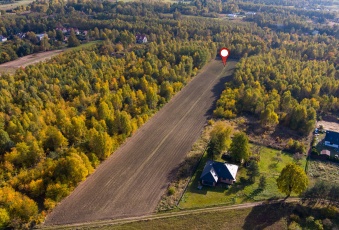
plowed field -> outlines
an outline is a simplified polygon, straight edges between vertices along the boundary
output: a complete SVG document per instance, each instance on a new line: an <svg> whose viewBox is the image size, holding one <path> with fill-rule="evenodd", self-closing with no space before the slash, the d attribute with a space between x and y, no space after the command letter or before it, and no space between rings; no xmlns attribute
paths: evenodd
<svg viewBox="0 0 339 230"><path fill-rule="evenodd" d="M45 224L50 225L77 223L145 215L153 212L161 196L167 189L172 174L190 149L192 145L199 136L207 120L212 113L216 100L224 88L224 84L229 78L236 63L235 61L229 60L225 68L220 60L213 60L203 68L197 76L180 92L130 138L113 154L97 168L95 172L84 181L47 216Z"/></svg>

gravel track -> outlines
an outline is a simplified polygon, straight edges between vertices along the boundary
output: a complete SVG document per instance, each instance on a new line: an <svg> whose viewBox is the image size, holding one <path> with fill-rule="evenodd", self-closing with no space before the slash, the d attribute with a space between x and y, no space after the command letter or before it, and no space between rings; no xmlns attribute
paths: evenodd
<svg viewBox="0 0 339 230"><path fill-rule="evenodd" d="M162 195L166 190L175 169L185 157L192 145L196 141L213 110L216 101L224 87L224 83L228 80L237 62L229 59L225 68L220 60L213 60L202 69L199 74L168 103L145 124L113 154L97 168L95 172L84 181L47 216L45 225L53 225L70 224L147 215L154 211Z"/></svg>

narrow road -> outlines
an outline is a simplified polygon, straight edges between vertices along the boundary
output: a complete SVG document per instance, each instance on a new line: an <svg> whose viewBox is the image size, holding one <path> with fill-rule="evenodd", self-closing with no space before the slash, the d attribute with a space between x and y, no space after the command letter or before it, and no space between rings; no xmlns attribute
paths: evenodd
<svg viewBox="0 0 339 230"><path fill-rule="evenodd" d="M220 60L213 60L203 68L197 76L180 92L118 149L118 150L98 167L95 172L84 181L47 216L45 225L55 225L81 223L94 221L132 217L147 215L153 213L162 195L166 190L172 176L176 173L175 169L185 157L192 145L200 135L202 129L213 110L217 99L224 88L224 84L230 77L237 61L229 60L225 68Z"/></svg>
<svg viewBox="0 0 339 230"><path fill-rule="evenodd" d="M146 221L174 217L190 215L198 214L202 213L222 211L227 210L244 209L262 205L273 204L284 201L282 198L278 200L270 201L264 201L234 205L226 206L222 206L202 208L191 210L186 210L174 212L170 212L158 214L154 214L137 217L133 217L121 219L98 221L76 224L52 226L44 226L43 229L65 229L72 228L70 229L78 228L76 229L87 228L85 229L93 228L97 228L101 227L106 226L120 225L133 222L142 221ZM291 198L285 201L287 203L293 203L298 202L301 200L298 198Z"/></svg>

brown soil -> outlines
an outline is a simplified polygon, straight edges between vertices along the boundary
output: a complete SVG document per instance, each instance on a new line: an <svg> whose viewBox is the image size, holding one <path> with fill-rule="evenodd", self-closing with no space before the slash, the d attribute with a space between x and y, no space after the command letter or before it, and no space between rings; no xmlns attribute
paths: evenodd
<svg viewBox="0 0 339 230"><path fill-rule="evenodd" d="M194 143L199 137L204 125L212 113L215 102L224 88L224 84L230 76L233 71L236 61L229 60L226 69L220 60L213 60L179 93L142 127L122 146L110 157L98 167L96 171L82 183L47 216L45 224L50 225L77 223L92 221L145 215L154 212L162 194L166 191L171 178L173 178L173 170L182 162Z"/></svg>
<svg viewBox="0 0 339 230"><path fill-rule="evenodd" d="M11 73L15 72L15 70L21 67L25 67L29 65L34 64L39 62L44 61L64 51L62 50L53 50L55 51L50 51L39 53L28 55L20 58L13 61L8 62L1 64L0 65L0 73Z"/></svg>
<svg viewBox="0 0 339 230"><path fill-rule="evenodd" d="M318 121L316 125L316 127L319 127L321 124L325 130L336 131L334 132L339 132L339 123L336 121L329 121L321 120L323 121Z"/></svg>

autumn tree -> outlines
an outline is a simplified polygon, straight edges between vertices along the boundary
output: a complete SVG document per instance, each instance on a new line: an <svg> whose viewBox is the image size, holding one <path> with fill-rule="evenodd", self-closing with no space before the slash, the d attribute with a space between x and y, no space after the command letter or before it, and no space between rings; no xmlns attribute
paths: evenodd
<svg viewBox="0 0 339 230"><path fill-rule="evenodd" d="M74 31L75 30L71 29L70 35L68 39L68 47L75 47L80 45L80 42L76 36Z"/></svg>
<svg viewBox="0 0 339 230"><path fill-rule="evenodd" d="M90 135L89 143L90 149L91 149L93 153L95 153L98 158L102 160L106 159L112 152L114 148L115 147L114 142L106 132L101 132L94 129L91 129L90 132L89 137Z"/></svg>
<svg viewBox="0 0 339 230"><path fill-rule="evenodd" d="M10 149L14 144L11 140L7 132L1 129L0 130L0 155L4 154L5 152L10 150Z"/></svg>
<svg viewBox="0 0 339 230"><path fill-rule="evenodd" d="M242 132L239 132L235 134L232 140L229 151L231 156L234 160L239 162L246 161L248 160L251 154L249 146L249 142L248 138L246 134Z"/></svg>
<svg viewBox="0 0 339 230"><path fill-rule="evenodd" d="M222 153L224 151L229 148L231 141L230 136L232 132L232 128L228 126L224 123L220 121L219 121L217 122L216 122L210 135L210 141L208 147L210 153L214 155L214 154L218 155Z"/></svg>
<svg viewBox="0 0 339 230"><path fill-rule="evenodd" d="M305 191L308 185L308 178L304 170L295 164L293 163L289 163L291 164L286 165L281 172L279 177L277 179L277 185L280 191L286 194L287 195L286 199L290 196L292 192L299 194L300 194L304 191Z"/></svg>
<svg viewBox="0 0 339 230"><path fill-rule="evenodd" d="M2 208L0 208L0 229L5 229L5 227L9 224L10 220L10 218L8 212L7 213L6 209Z"/></svg>
<svg viewBox="0 0 339 230"><path fill-rule="evenodd" d="M46 137L43 142L44 149L47 150L54 151L58 149L59 148L64 147L68 145L68 141L67 140L59 130L55 127L50 127L48 128L50 129L46 130L47 134Z"/></svg>
<svg viewBox="0 0 339 230"><path fill-rule="evenodd" d="M41 39L40 44L40 48L42 51L46 51L50 49L51 45L50 46L49 40L47 36L45 36Z"/></svg>
<svg viewBox="0 0 339 230"><path fill-rule="evenodd" d="M261 124L265 127L270 127L275 126L279 123L278 116L275 112L274 109L273 105L270 104L266 106L265 111L264 109L261 113L260 120L261 118Z"/></svg>
<svg viewBox="0 0 339 230"><path fill-rule="evenodd" d="M10 187L4 187L0 189L0 204L2 208L0 208L0 215L4 216L4 219L0 219L3 225L9 214L10 219L10 223L14 228L21 229L23 228L24 224L33 219L38 213L38 207L36 203L31 199L25 195L21 194ZM3 207L8 212L3 211Z"/></svg>

